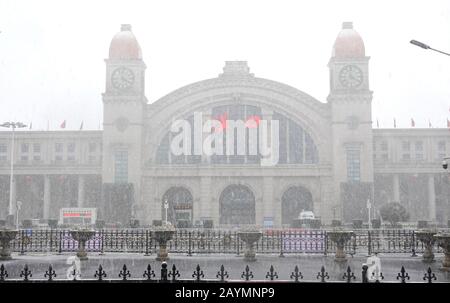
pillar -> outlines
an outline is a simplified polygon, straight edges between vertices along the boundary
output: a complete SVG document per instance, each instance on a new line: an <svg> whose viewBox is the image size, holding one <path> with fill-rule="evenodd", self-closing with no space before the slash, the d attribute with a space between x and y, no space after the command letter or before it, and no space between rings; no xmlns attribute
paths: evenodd
<svg viewBox="0 0 450 303"><path fill-rule="evenodd" d="M259 224L263 225L264 223L264 219L270 220L275 224L274 204L273 189L273 177L264 177L263 180L263 215L262 222L257 222L257 224Z"/></svg>
<svg viewBox="0 0 450 303"><path fill-rule="evenodd" d="M211 135L211 131L204 131L203 129L203 125L200 126L202 129L202 151L201 162L206 164L210 164L211 162L211 157L205 154L205 152L203 149L203 143L206 137L209 137L207 136ZM208 120L211 120L215 118L213 117L212 116L212 111L213 110L209 109L201 113L203 113L202 119L203 124Z"/></svg>
<svg viewBox="0 0 450 303"><path fill-rule="evenodd" d="M199 210L195 210L198 212L198 219L202 220L205 219L210 219L211 217L211 177L201 177L200 182L200 205Z"/></svg>
<svg viewBox="0 0 450 303"><path fill-rule="evenodd" d="M435 175L431 174L428 177L428 219L431 221L436 221L436 198L435 191L434 176Z"/></svg>
<svg viewBox="0 0 450 303"><path fill-rule="evenodd" d="M51 186L50 179L49 175L44 175L44 194L43 213L43 218L45 219L49 219L50 205L50 200Z"/></svg>
<svg viewBox="0 0 450 303"><path fill-rule="evenodd" d="M153 220L164 220L164 217L162 213L162 196L164 195L159 192L163 190L165 180L160 178L154 177L147 177L145 182L145 186L146 190L144 192L144 196L148 192L149 201L143 203L148 203L147 207L149 215L149 219L150 223L153 223Z"/></svg>
<svg viewBox="0 0 450 303"><path fill-rule="evenodd" d="M79 175L78 178L78 197L77 206L80 208L84 207L85 185L85 176L81 175Z"/></svg>
<svg viewBox="0 0 450 303"><path fill-rule="evenodd" d="M399 185L399 176L398 174L394 174L393 177L393 202L400 202Z"/></svg>

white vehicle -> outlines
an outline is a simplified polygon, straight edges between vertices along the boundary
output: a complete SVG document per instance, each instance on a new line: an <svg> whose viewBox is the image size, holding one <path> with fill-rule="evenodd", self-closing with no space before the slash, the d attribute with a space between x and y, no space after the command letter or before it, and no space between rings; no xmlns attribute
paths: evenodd
<svg viewBox="0 0 450 303"><path fill-rule="evenodd" d="M301 211L299 215L299 219L302 220L314 220L315 218L315 216L313 212L311 211Z"/></svg>

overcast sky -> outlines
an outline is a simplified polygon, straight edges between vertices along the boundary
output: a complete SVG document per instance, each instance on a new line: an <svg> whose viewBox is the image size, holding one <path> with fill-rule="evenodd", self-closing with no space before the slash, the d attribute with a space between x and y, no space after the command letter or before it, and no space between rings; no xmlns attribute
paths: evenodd
<svg viewBox="0 0 450 303"><path fill-rule="evenodd" d="M256 76L270 79L291 85L325 103L329 90L329 78L327 65L334 41L344 21L352 21L365 42L366 55L370 56L370 87L374 91L373 108L373 120L379 119L380 127L392 127L395 116L399 127L410 127L410 119L414 118L417 127L428 127L428 118L435 127L446 127L446 119L450 117L450 57L415 47L409 43L412 38L426 43L435 48L450 52L450 0L406 1L295 1L233 0L95 1L32 1L0 0L0 121L17 120L33 124L33 129L46 129L49 120L51 129L58 129L61 122L67 120L67 129L78 129L82 119L86 129L97 129L102 119L102 98L105 81L105 63L111 39L119 30L122 23L130 23L142 49L147 68L146 95L150 103L186 84L217 76L221 72L225 60L247 60L252 73Z"/></svg>

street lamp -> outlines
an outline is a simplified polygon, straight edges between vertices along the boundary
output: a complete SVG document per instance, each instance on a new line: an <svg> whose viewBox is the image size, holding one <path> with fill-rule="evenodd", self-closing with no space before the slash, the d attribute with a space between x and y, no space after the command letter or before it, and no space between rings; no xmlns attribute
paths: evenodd
<svg viewBox="0 0 450 303"><path fill-rule="evenodd" d="M14 177L13 173L14 165L14 151L15 129L18 128L24 128L28 126L21 122L6 122L0 125L1 127L10 128L12 129L11 151L10 176L10 186L9 211L9 215L10 215L14 214L13 195L13 187Z"/></svg>
<svg viewBox="0 0 450 303"><path fill-rule="evenodd" d="M367 205L366 205L368 212L368 228L370 231L372 227L371 220L371 212L372 204L369 198L367 201Z"/></svg>
<svg viewBox="0 0 450 303"><path fill-rule="evenodd" d="M19 212L21 208L22 204L22 202L21 201L16 201L16 228L18 231L19 227Z"/></svg>
<svg viewBox="0 0 450 303"><path fill-rule="evenodd" d="M169 204L166 198L164 201L165 217L165 224L167 227L168 223L168 212Z"/></svg>
<svg viewBox="0 0 450 303"><path fill-rule="evenodd" d="M410 43L417 46L422 48L425 49L429 49L446 55L450 56L450 53L448 53L432 48L428 45L424 43L420 42L416 40L411 40Z"/></svg>

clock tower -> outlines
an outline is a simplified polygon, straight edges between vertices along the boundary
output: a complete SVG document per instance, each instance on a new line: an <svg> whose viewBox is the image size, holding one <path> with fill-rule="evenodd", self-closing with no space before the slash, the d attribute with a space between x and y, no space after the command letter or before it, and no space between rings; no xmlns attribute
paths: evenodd
<svg viewBox="0 0 450 303"><path fill-rule="evenodd" d="M109 50L109 57L105 59L106 67L106 83L103 95L103 150L102 177L103 183L128 187L132 189L134 201L140 201L139 197L141 177L141 159L144 115L147 102L145 95L145 72L146 66L143 60L140 46L129 24L123 24L120 31L112 39ZM135 209L135 206L128 205Z"/></svg>
<svg viewBox="0 0 450 303"><path fill-rule="evenodd" d="M354 30L352 22L344 22L342 28L335 41L331 58L328 65L330 72L330 92L328 98L328 102L330 106L332 119L331 123L333 159L333 171L336 195L340 196L340 205L335 206L347 215L340 218L348 221L355 219L366 219L367 212L364 208L369 198L372 202L373 173L372 122L371 112L372 92L369 88L369 71L368 64L370 58L366 56L364 43L360 35Z"/></svg>

